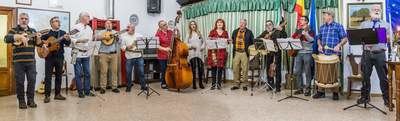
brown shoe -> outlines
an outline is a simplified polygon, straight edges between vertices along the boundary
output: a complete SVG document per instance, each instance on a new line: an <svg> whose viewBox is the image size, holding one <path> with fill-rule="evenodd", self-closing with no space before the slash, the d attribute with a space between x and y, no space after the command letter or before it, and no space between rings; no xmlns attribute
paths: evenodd
<svg viewBox="0 0 400 121"><path fill-rule="evenodd" d="M60 94L58 94L54 96L54 99L57 100L65 100L67 99Z"/></svg>

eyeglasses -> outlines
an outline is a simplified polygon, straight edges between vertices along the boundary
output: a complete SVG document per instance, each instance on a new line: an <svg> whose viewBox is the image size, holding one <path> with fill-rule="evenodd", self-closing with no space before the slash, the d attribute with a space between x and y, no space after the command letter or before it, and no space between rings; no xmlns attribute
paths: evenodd
<svg viewBox="0 0 400 121"><path fill-rule="evenodd" d="M19 19L24 20L29 20L29 18L20 17L22 18Z"/></svg>

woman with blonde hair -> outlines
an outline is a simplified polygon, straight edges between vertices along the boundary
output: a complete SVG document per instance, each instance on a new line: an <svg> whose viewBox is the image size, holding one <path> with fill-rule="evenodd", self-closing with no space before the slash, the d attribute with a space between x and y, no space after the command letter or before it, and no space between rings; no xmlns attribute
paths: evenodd
<svg viewBox="0 0 400 121"><path fill-rule="evenodd" d="M186 43L188 44L189 50L189 59L192 70L193 76L193 89L197 89L196 82L196 80L197 78L198 79L199 87L202 89L204 89L203 80L204 69L203 62L204 62L203 57L204 57L203 52L205 45L204 39L203 39L201 34L199 30L198 31L198 26L196 22L195 21L191 21L188 27L189 27L189 36ZM196 71L198 77L196 78L196 77Z"/></svg>

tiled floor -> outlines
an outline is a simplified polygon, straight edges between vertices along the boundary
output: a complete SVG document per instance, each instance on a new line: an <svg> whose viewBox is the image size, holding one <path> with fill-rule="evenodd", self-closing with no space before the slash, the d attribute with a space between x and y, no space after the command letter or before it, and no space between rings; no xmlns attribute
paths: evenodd
<svg viewBox="0 0 400 121"><path fill-rule="evenodd" d="M314 100L309 97L304 97L311 101L304 101L293 99L277 102L277 100L285 97L288 91L273 95L265 90L257 89L254 92L254 96L250 96L251 91L231 91L229 86L225 86L222 91L212 91L208 89L198 90L188 89L179 93L171 91L161 90L158 83L151 85L162 94L161 96L153 95L147 100L144 95L140 96L135 95L139 92L137 85L132 92L126 93L121 87L121 93L116 94L109 91L103 95L81 99L77 97L75 92L68 95L66 101L56 101L52 100L47 104L43 104L43 95L36 95L36 101L38 104L38 108L34 109L21 110L17 108L16 96L0 97L0 121L395 121L395 112L388 112L388 115L384 115L376 110L372 109L368 110L357 108L353 108L343 112L342 108L352 104L356 101L356 96L351 100L347 100L342 97L339 101L332 101L329 93L326 99ZM370 102L387 111L389 110L383 106L383 102L380 97L376 97Z"/></svg>

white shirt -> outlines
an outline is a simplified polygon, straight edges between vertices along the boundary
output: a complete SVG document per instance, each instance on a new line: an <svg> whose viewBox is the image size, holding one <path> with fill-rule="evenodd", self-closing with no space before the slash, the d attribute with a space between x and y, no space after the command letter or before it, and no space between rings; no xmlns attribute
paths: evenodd
<svg viewBox="0 0 400 121"><path fill-rule="evenodd" d="M142 57L142 53L140 52L133 52L133 51L137 50L138 50L137 45L137 40L141 38L142 36L142 35L138 33L134 33L133 35L127 34L129 33L125 33L121 35L120 34L120 39L122 39L121 45L121 49L126 49L125 51L125 55L127 59L137 58ZM129 51L127 48L127 46L131 46L129 45L133 45L135 46L131 49L129 50L134 50L132 51Z"/></svg>
<svg viewBox="0 0 400 121"><path fill-rule="evenodd" d="M91 54L93 50L93 41L92 43L93 36L93 32L90 26L88 25L84 25L81 23L77 24L72 27L72 30L76 29L80 31L77 34L71 35L71 39L72 45L73 47L82 50L86 50L86 52L83 52L79 51L77 55L77 58L83 58L90 57ZM84 40L82 39L87 39L88 41L84 43L75 43L79 40Z"/></svg>

